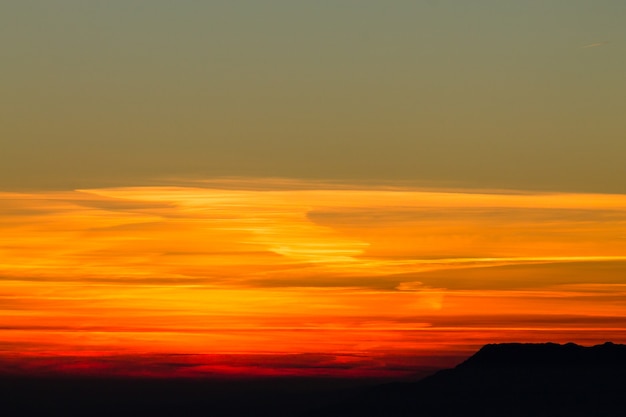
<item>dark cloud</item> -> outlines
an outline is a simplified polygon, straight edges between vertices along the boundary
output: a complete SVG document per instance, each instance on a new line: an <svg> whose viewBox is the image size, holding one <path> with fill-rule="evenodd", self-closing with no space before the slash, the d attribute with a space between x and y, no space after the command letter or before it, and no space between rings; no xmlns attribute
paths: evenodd
<svg viewBox="0 0 626 417"><path fill-rule="evenodd" d="M461 207L457 208L445 207L439 208L391 207L384 210L363 208L330 210L312 210L307 213L307 217L312 221L319 224L329 226L341 226L348 225L374 227L387 227L402 224L439 221L458 221L464 219L476 221L485 221L494 224L501 222L511 223L558 222L610 222L626 220L626 212L622 210L574 209L552 208L512 208L508 207L476 208L469 208Z"/></svg>
<svg viewBox="0 0 626 417"><path fill-rule="evenodd" d="M456 290L476 290L487 289L516 290L533 288L538 289L555 285L592 283L615 284L623 284L626 271L626 261L596 261L556 262L536 263L531 262L514 265L489 266L478 268L469 268L432 271L397 275L386 279L402 281L420 281L426 285Z"/></svg>
<svg viewBox="0 0 626 417"><path fill-rule="evenodd" d="M243 378L270 376L331 376L335 377L374 376L384 376L407 377L432 370L433 364L427 365L411 356L392 353L379 355L375 358L352 355L333 355L312 353L300 354L238 354L192 355L180 354L124 355L76 356L59 355L51 356L28 356L26 361L19 352L19 347L14 346L16 353L9 356L0 353L1 375L84 375L113 376L192 377L225 377L232 376ZM449 363L457 359L451 356L445 362Z"/></svg>

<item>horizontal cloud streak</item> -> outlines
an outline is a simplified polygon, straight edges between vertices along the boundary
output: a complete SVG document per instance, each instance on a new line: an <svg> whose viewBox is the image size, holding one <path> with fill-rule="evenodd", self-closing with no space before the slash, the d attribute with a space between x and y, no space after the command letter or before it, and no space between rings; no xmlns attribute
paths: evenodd
<svg viewBox="0 0 626 417"><path fill-rule="evenodd" d="M255 354L349 354L372 358L378 352L427 355L443 348L457 355L485 341L509 340L496 330L512 331L525 340L536 340L548 330L571 340L596 342L610 334L622 339L626 306L622 283L626 265L626 195L604 195L451 190L447 191L279 180L230 180L177 187L134 187L55 192L0 194L0 311L1 352L8 356L19 346L34 355L70 355L78 351L90 357L105 352L165 354L170 353ZM603 329L592 337L592 329Z"/></svg>

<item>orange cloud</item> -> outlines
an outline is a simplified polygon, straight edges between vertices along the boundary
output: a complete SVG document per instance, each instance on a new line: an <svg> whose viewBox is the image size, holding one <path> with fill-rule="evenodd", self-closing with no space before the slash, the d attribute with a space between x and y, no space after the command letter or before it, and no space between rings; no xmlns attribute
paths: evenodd
<svg viewBox="0 0 626 417"><path fill-rule="evenodd" d="M272 180L223 180L191 187L136 187L57 192L0 194L0 310L0 357L73 357L77 355L163 355L175 353L191 355L356 355L362 357L436 357L442 350L454 358L485 342L513 339L592 342L624 339L625 291L620 283L626 268L626 196L512 192L443 191Z"/></svg>

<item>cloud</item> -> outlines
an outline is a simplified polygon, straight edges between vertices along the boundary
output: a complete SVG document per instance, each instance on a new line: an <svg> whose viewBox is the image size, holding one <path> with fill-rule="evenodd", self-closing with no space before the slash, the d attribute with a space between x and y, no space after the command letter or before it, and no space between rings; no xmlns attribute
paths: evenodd
<svg viewBox="0 0 626 417"><path fill-rule="evenodd" d="M603 46L609 43L609 41L603 41L601 42L597 42L589 44L582 46L582 48L591 48Z"/></svg>
<svg viewBox="0 0 626 417"><path fill-rule="evenodd" d="M181 354L113 354L76 356L72 355L47 356L37 355L17 355L29 360L17 362L14 357L0 355L0 375L68 375L100 376L204 378L216 377L223 378L228 376L243 378L284 376L309 377L329 376L334 377L413 377L420 372L425 373L437 365L442 366L454 364L461 360L455 355L443 355L434 363L414 355L377 353L373 356L368 355L306 353L302 354Z"/></svg>
<svg viewBox="0 0 626 417"><path fill-rule="evenodd" d="M626 196L618 195L446 190L322 183L291 180L229 179L178 187L119 187L67 192L1 193L0 206L6 210L0 223L0 332L8 353L20 346L36 355L97 355L103 352L211 354L318 354L325 357L306 369L344 369L346 357L337 363L327 357L338 351L363 358L363 364L380 354L430 354L437 351L464 352L487 340L538 339L532 332L552 331L564 338L590 340L593 328L614 329L626 312L621 288L626 262L623 225L626 221ZM240 372L236 365L210 365L184 366L199 372ZM496 331L513 328L516 333L504 336ZM552 317L549 323L535 319L540 315ZM599 317L590 321L571 317ZM272 362L267 369L283 366Z"/></svg>

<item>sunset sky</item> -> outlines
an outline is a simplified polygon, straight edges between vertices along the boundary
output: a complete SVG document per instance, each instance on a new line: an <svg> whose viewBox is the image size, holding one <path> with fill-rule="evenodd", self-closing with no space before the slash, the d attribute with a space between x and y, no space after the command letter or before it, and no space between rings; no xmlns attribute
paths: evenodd
<svg viewBox="0 0 626 417"><path fill-rule="evenodd" d="M153 376L283 376L409 377L424 370L453 365L487 342L626 342L626 3L619 0L263 1L25 0L0 4L0 47L3 65L0 80L0 374L73 374Z"/></svg>

